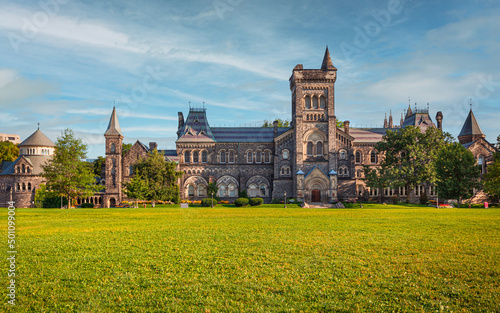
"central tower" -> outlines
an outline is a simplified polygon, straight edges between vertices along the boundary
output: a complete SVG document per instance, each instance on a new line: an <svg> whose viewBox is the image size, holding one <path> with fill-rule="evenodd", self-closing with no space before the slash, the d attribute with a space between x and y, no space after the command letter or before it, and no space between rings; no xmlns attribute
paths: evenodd
<svg viewBox="0 0 500 313"><path fill-rule="evenodd" d="M292 96L292 119L295 130L295 146L294 150L295 166L294 190L298 199L302 199L308 202L327 202L337 198L336 176L337 163L336 150L336 140L337 132L335 110L335 99L334 95L337 70L333 64L327 46L322 64L321 69L304 69L301 64L296 66L290 79L290 85Z"/></svg>

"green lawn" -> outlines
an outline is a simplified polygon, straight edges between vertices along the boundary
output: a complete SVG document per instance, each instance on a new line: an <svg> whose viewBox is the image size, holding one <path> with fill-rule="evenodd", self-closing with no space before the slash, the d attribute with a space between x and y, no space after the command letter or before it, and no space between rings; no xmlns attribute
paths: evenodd
<svg viewBox="0 0 500 313"><path fill-rule="evenodd" d="M7 305L7 262L5 256L0 263L0 281L3 291L0 311L13 312L139 312L304 311L379 312L396 311L413 312L417 311L492 312L500 309L500 209L445 209L366 205L361 209L315 209L287 208L268 205L260 207L237 208L227 207L181 209L177 207L137 209L17 209L18 260L16 282L17 305L14 310ZM7 209L0 209L2 236L2 255L7 256Z"/></svg>

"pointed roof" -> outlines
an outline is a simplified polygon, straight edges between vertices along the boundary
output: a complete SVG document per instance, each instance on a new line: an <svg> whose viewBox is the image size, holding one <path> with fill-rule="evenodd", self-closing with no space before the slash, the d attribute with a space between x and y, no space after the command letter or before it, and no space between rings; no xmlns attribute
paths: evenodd
<svg viewBox="0 0 500 313"><path fill-rule="evenodd" d="M51 147L55 147L55 144L44 134L38 129L36 131L21 143L20 142L19 146L38 146Z"/></svg>
<svg viewBox="0 0 500 313"><path fill-rule="evenodd" d="M410 104L409 104L406 116L407 117L411 116L413 113L411 109L411 108Z"/></svg>
<svg viewBox="0 0 500 313"><path fill-rule="evenodd" d="M119 135L123 136L122 132L121 131L117 115L115 107L113 107L113 109L110 120L108 126L107 131L106 129L105 135Z"/></svg>
<svg viewBox="0 0 500 313"><path fill-rule="evenodd" d="M480 127L473 113L472 109L470 109L470 111L468 115L460 133L458 137L467 136L472 135L484 137L485 136Z"/></svg>
<svg viewBox="0 0 500 313"><path fill-rule="evenodd" d="M178 142L214 142L215 138L207 119L206 112L206 108L191 108L185 122L178 131L179 135L177 141Z"/></svg>
<svg viewBox="0 0 500 313"><path fill-rule="evenodd" d="M328 47L327 45L323 61L321 68L323 70L336 70L336 69L333 64L331 58Z"/></svg>

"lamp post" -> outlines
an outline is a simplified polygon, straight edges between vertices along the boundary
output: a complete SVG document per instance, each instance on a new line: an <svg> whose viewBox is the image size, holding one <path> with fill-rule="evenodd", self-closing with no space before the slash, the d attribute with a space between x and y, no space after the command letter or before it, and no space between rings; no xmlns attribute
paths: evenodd
<svg viewBox="0 0 500 313"><path fill-rule="evenodd" d="M284 208L287 208L286 203L286 190L284 193L285 200L284 204Z"/></svg>
<svg viewBox="0 0 500 313"><path fill-rule="evenodd" d="M213 208L213 190L211 193L212 198L211 203L211 208Z"/></svg>

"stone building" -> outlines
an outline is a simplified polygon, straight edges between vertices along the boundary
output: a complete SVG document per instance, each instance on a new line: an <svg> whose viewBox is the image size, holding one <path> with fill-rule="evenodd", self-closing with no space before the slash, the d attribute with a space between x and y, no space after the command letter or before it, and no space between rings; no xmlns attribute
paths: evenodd
<svg viewBox="0 0 500 313"><path fill-rule="evenodd" d="M42 171L41 165L51 158L55 147L54 143L38 129L24 141L18 145L20 155L14 162L2 162L0 169L0 205L5 205L9 201L14 201L16 207L32 207L36 190L45 180L40 175Z"/></svg>
<svg viewBox="0 0 500 313"><path fill-rule="evenodd" d="M177 114L179 120L175 150L161 150L167 160L178 162L178 167L184 174L179 182L182 199L197 200L212 196L207 194L207 185L213 181L218 187L218 196L225 200L234 201L243 190L251 197L261 197L268 203L274 198L282 200L285 196L295 198L301 201L327 203L339 200L357 200L360 195L377 198L381 191L387 196L398 196L405 198L408 191L415 201L424 190L422 185L412 192L403 189L378 191L365 188L362 173L362 165L378 166L381 157L374 148L388 129L394 130L412 125L422 128L436 127L429 115L429 109L413 109L409 106L399 125L394 125L392 112L382 128L350 128L350 121L343 121L343 127L338 127L335 109L335 85L337 74L327 47L320 69L306 69L300 64L293 69L290 79L292 118L290 127L278 127L276 122L272 127L210 127L205 108L190 108L186 119L181 111ZM117 114L114 108L106 134L105 205L111 205L124 201L119 182L128 180L133 174L133 166L138 158L146 156L148 151L157 149L155 142L147 146L137 141L127 153L122 155L121 150L123 135L119 127ZM437 127L442 128L443 113L439 112L436 117ZM428 193L432 198L435 189L430 188Z"/></svg>

